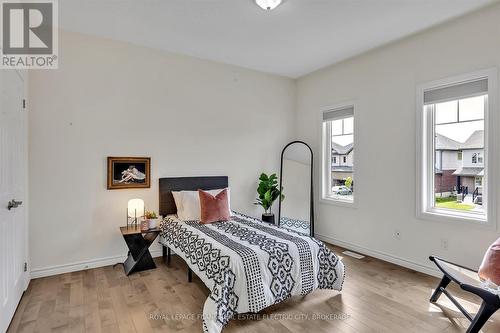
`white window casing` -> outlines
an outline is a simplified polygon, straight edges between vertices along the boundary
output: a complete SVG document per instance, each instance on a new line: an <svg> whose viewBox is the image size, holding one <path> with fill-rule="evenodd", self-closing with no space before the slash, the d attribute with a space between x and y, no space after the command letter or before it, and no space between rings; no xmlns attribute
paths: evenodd
<svg viewBox="0 0 500 333"><path fill-rule="evenodd" d="M496 211L497 195L496 197L498 155L496 147L497 137L496 133L499 128L498 119L498 80L497 67L472 73L439 80L419 85L416 94L416 158L417 164L416 187L417 192L416 199L416 211L418 218L442 222L463 222L487 227L496 228ZM435 171L434 140L434 103L477 96L487 94L485 101L484 126L484 154L476 155L478 163L484 163L483 193L487 194L483 198L484 214L451 210L435 207L434 200L434 175Z"/></svg>
<svg viewBox="0 0 500 333"><path fill-rule="evenodd" d="M331 169L332 153L332 130L331 121L354 117L353 145L355 146L356 120L354 115L355 105L354 101L336 106L332 107L323 108L321 112L321 126L322 160L320 173L321 177L320 182L320 202L336 205L352 207L356 207L356 196L349 200L343 200L337 197L333 198L331 195L332 173ZM336 161L340 166L346 158L346 156L338 156L338 160ZM358 182L356 180L355 186L356 188ZM353 167L353 173L355 172Z"/></svg>

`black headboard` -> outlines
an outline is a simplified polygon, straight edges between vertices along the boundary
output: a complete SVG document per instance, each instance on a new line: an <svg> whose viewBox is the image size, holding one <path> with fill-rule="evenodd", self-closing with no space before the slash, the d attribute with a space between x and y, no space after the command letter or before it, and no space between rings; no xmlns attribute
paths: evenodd
<svg viewBox="0 0 500 333"><path fill-rule="evenodd" d="M177 214L177 209L171 191L179 191L183 190L190 191L195 191L199 189L208 190L224 188L228 187L228 176L209 176L207 177L186 177L164 178L159 178L159 215L164 216L170 214Z"/></svg>

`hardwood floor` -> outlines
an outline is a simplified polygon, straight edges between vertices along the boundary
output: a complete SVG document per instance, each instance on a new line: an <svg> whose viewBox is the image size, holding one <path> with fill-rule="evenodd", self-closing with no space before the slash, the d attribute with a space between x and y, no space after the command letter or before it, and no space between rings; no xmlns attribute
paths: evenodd
<svg viewBox="0 0 500 333"><path fill-rule="evenodd" d="M158 269L126 276L121 266L94 269L33 280L22 299L8 332L191 332L201 332L201 313L208 291L197 277L188 284L185 263L174 256L169 268L157 258ZM304 297L294 297L283 303L262 311L258 316L250 315L246 318L231 321L223 332L298 332L465 332L468 322L443 295L436 306L429 304L428 300L438 279L369 257L359 260L341 255L342 248L332 247L343 259L346 266L346 278L342 292L318 290ZM467 309L474 312L478 309L478 300L452 287L452 291L461 298ZM500 332L500 311L489 322L484 328L484 332ZM313 320L313 316L324 315L320 320Z"/></svg>

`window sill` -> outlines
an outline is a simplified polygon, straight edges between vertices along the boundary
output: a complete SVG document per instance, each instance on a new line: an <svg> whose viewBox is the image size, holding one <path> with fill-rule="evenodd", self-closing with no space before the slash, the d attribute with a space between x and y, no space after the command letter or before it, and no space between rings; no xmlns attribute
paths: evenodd
<svg viewBox="0 0 500 333"><path fill-rule="evenodd" d="M332 205L337 206L353 208L357 208L357 204L356 200L345 200L327 197L324 197L320 199L320 203Z"/></svg>
<svg viewBox="0 0 500 333"><path fill-rule="evenodd" d="M434 208L424 211L419 212L418 217L423 220L427 220L440 222L451 223L457 224L458 223L474 226L485 227L489 228L494 227L492 223L487 219L486 215L470 213L455 212L447 210Z"/></svg>

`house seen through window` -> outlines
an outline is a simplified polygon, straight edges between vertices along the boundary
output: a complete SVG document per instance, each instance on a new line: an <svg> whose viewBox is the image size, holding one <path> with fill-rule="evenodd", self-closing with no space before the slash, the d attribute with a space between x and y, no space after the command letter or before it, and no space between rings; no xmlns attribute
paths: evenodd
<svg viewBox="0 0 500 333"><path fill-rule="evenodd" d="M428 106L434 111L434 154L435 158L434 187L435 208L484 214L483 203L486 194L484 190L485 174L484 156L485 144L484 134L485 130L485 106L487 95L481 94L477 96L453 99L447 101L434 103Z"/></svg>

